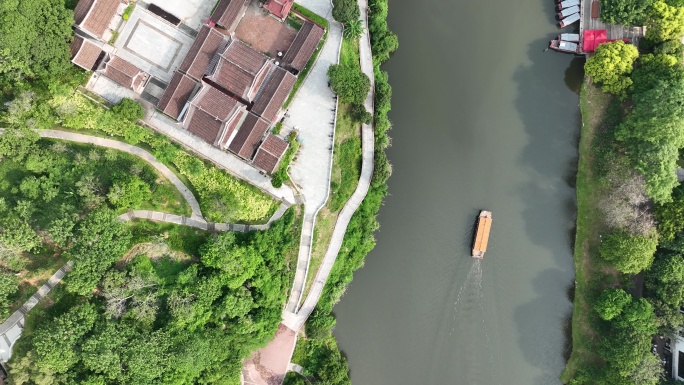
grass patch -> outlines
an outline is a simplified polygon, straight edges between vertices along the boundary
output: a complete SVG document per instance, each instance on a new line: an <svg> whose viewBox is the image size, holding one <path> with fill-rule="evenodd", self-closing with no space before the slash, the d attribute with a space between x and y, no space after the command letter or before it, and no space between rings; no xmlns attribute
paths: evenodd
<svg viewBox="0 0 684 385"><path fill-rule="evenodd" d="M329 24L327 20L321 16L300 5L301 4L294 3L292 7L292 11L299 14L304 17L309 19L322 27L326 30L326 34L329 28Z"/></svg>
<svg viewBox="0 0 684 385"><path fill-rule="evenodd" d="M600 88L586 80L580 94L580 105L582 121L576 189L577 197L577 225L574 252L575 279L576 283L572 319L572 352L560 380L566 383L573 379L578 369L591 367L602 361L596 353L600 336L597 330L598 317L593 309L598 294L606 287L614 286L620 275L599 256L600 235L608 230L597 205L605 191L605 187L601 176L606 154L611 152L613 132L620 120L621 108L614 96L601 92Z"/></svg>

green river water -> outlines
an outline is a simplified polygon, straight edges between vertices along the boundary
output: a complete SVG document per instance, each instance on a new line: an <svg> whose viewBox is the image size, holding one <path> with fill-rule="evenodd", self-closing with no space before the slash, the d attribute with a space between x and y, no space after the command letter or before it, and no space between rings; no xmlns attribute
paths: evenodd
<svg viewBox="0 0 684 385"><path fill-rule="evenodd" d="M568 333L574 272L572 254L576 208L574 187L579 129L578 91L583 60L551 51L544 52L549 40L559 33L554 20L554 4L552 0L490 1L449 0L403 1L391 0L389 26L399 35L400 49L386 65L394 91L391 111L393 146L387 151L394 168L387 199L379 215L381 226L376 245L335 310L338 321L335 335L348 359L354 385L478 384L489 385L557 385L569 346ZM493 210L493 224L488 251L482 263L469 257L475 221L480 209Z"/></svg>

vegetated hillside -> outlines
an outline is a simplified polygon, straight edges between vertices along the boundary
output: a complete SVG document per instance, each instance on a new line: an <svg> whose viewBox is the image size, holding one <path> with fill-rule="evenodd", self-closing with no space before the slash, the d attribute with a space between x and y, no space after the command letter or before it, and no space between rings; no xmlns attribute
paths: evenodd
<svg viewBox="0 0 684 385"><path fill-rule="evenodd" d="M61 383L96 384L238 384L242 358L271 339L280 320L283 303L292 278L285 257L295 254L298 232L294 210L290 210L268 230L263 232L211 234L179 226L142 222L133 226L116 221L109 209L98 209L91 212L77 225L70 246L64 251L75 263L74 269L66 276L64 286L59 286L51 302L29 314L26 328L9 364L13 384L56 384ZM130 248L141 241L152 246L144 248Z"/></svg>
<svg viewBox="0 0 684 385"><path fill-rule="evenodd" d="M573 352L561 380L571 384L658 384L663 378L664 371L659 358L651 352L651 338L655 333L673 336L684 323L679 307L684 301L684 242L684 187L679 186L675 172L684 143L684 71L681 38L684 32L684 5L674 1L655 0L644 7L629 8L625 2L612 2L612 8L605 8L603 17L630 21L645 20L649 29L637 48L619 41L600 45L584 67L589 80L582 89L581 98L583 121L577 189L578 199L578 222L575 254L576 280L575 308L573 314ZM592 82L599 83L606 94L602 94ZM628 16L619 12L638 12ZM615 9L621 3L625 8Z"/></svg>

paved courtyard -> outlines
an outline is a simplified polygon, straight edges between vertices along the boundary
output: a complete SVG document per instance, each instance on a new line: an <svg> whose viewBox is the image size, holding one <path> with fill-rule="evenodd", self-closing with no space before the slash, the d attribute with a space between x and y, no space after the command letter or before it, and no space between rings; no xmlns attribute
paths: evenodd
<svg viewBox="0 0 684 385"><path fill-rule="evenodd" d="M114 45L116 49L115 54L155 77L165 82L170 82L173 72L180 64L195 39L150 12L142 6L137 6L121 30L119 36Z"/></svg>
<svg viewBox="0 0 684 385"><path fill-rule="evenodd" d="M213 8L217 1L215 0L147 0L148 3L154 4L180 19L182 23L196 30L198 30L204 22L210 15Z"/></svg>
<svg viewBox="0 0 684 385"><path fill-rule="evenodd" d="M93 73L86 86L86 89L102 97L110 103L115 104L124 98L138 99L139 95L133 91L127 88L122 86L106 77L98 73Z"/></svg>
<svg viewBox="0 0 684 385"><path fill-rule="evenodd" d="M278 51L285 52L293 41L297 33L296 29L278 21L269 15L267 11L258 7L258 1L254 0L249 5L244 16L238 25L235 32L235 36L239 39L247 43L255 49L268 54L272 57L276 57Z"/></svg>

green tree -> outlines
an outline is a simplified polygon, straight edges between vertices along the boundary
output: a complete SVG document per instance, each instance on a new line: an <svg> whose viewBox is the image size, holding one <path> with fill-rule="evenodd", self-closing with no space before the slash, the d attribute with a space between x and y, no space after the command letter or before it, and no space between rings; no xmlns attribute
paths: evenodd
<svg viewBox="0 0 684 385"><path fill-rule="evenodd" d="M13 216L6 219L5 220L0 231L0 243L6 247L16 252L31 251L37 247L40 243L40 239L36 233L26 221Z"/></svg>
<svg viewBox="0 0 684 385"><path fill-rule="evenodd" d="M32 340L38 359L38 365L55 373L65 373L80 360L76 348L80 339L91 330L97 317L95 307L90 304L82 304L74 307L55 319L40 326L36 331Z"/></svg>
<svg viewBox="0 0 684 385"><path fill-rule="evenodd" d="M358 40L361 35L362 35L365 28L362 19L351 20L346 22L344 26L343 37L349 40Z"/></svg>
<svg viewBox="0 0 684 385"><path fill-rule="evenodd" d="M333 15L334 19L342 23L346 23L349 21L359 19L360 15L360 11L356 0L333 0Z"/></svg>
<svg viewBox="0 0 684 385"><path fill-rule="evenodd" d="M637 64L631 76L633 83L630 91L636 95L641 95L657 85L658 82L666 81L671 82L676 82L680 79L684 78L684 67L676 56L664 53L658 54L648 54L640 56L635 64ZM676 42L681 46L681 42Z"/></svg>
<svg viewBox="0 0 684 385"><path fill-rule="evenodd" d="M64 74L71 66L69 59L69 43L72 37L73 12L65 8L64 1L60 0L5 0L0 7L0 36L4 36L0 41L0 81L15 85L17 81L38 76L48 76L56 78Z"/></svg>
<svg viewBox="0 0 684 385"><path fill-rule="evenodd" d="M594 309L598 312L600 317L605 320L611 320L622 313L622 311L627 304L631 302L631 296L622 289L606 289L601 294L594 307Z"/></svg>
<svg viewBox="0 0 684 385"><path fill-rule="evenodd" d="M51 238L54 243L61 247L65 247L68 243L73 234L73 230L76 224L74 219L70 216L65 216L53 219L50 223L47 231Z"/></svg>
<svg viewBox="0 0 684 385"><path fill-rule="evenodd" d="M238 244L234 233L227 232L219 235L213 240L204 245L200 251L202 262L207 266L221 270L230 288L235 289L239 287L247 280L253 277L259 264L263 263L261 258L256 251L251 245L242 245Z"/></svg>
<svg viewBox="0 0 684 385"><path fill-rule="evenodd" d="M16 278L11 274L7 273L3 271L0 271L0 316L4 319L9 315L10 311L9 307L11 303L9 297L13 295L18 291L19 287Z"/></svg>
<svg viewBox="0 0 684 385"><path fill-rule="evenodd" d="M108 209L99 209L89 214L79 225L74 237L74 242L67 252L75 264L66 279L68 291L85 296L91 296L93 290L107 269L130 248L131 234L127 227L116 219L115 213Z"/></svg>
<svg viewBox="0 0 684 385"><path fill-rule="evenodd" d="M131 209L140 207L145 202L149 201L152 196L149 185L138 176L128 176L114 183L107 196L110 202L116 207L120 209L129 208Z"/></svg>
<svg viewBox="0 0 684 385"><path fill-rule="evenodd" d="M655 0L650 10L647 23L646 38L655 42L663 42L669 40L679 40L684 34L684 7L668 5L665 0Z"/></svg>
<svg viewBox="0 0 684 385"><path fill-rule="evenodd" d="M653 260L657 244L657 238L654 236L648 236L632 235L622 232L615 232L605 236L600 246L599 250L602 257L607 260L613 262L616 269L626 274L636 274L650 267Z"/></svg>
<svg viewBox="0 0 684 385"><path fill-rule="evenodd" d="M622 97L626 97L626 91L633 82L628 76L632 71L633 62L638 56L638 51L636 47L621 41L617 41L609 43L602 44L595 50L595 54L585 63L585 70L588 75L592 77L593 81L602 84L602 90Z"/></svg>
<svg viewBox="0 0 684 385"><path fill-rule="evenodd" d="M352 66L340 65L335 64L330 66L327 73L330 80L331 86L334 92L338 94L341 102L348 103L363 104L364 101L370 90L370 81L368 77L361 72L360 68Z"/></svg>
<svg viewBox="0 0 684 385"><path fill-rule="evenodd" d="M654 0L601 0L601 20L607 23L625 25L643 25L644 21L646 20L647 12Z"/></svg>
<svg viewBox="0 0 684 385"><path fill-rule="evenodd" d="M662 301L667 304L677 308L684 303L684 260L680 254L668 253L657 257L646 275L647 288L654 293L657 299Z"/></svg>
<svg viewBox="0 0 684 385"><path fill-rule="evenodd" d="M365 124L370 124L373 118L372 114L366 110L365 106L360 104L354 104L351 108L350 115L353 121Z"/></svg>
<svg viewBox="0 0 684 385"><path fill-rule="evenodd" d="M134 100L129 98L123 98L120 102L113 106L111 110L116 116L122 119L130 121L136 121L143 118L144 114L144 109L141 104Z"/></svg>

